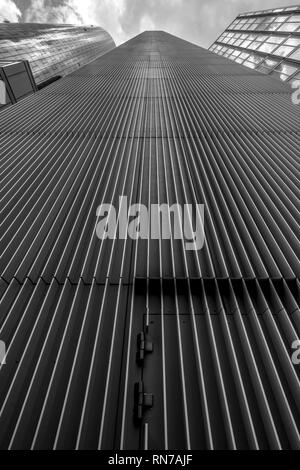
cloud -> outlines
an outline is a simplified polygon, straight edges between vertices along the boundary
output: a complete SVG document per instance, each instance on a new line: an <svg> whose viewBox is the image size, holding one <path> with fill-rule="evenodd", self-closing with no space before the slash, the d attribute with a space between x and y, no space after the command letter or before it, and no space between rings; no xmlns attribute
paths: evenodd
<svg viewBox="0 0 300 470"><path fill-rule="evenodd" d="M205 47L209 46L238 14L242 12L272 8L291 4L291 0L15 0L15 4L22 12L22 21L86 24L92 24L101 26L111 34L118 45L147 29L163 30ZM6 0L6 3L14 5L12 1Z"/></svg>
<svg viewBox="0 0 300 470"><path fill-rule="evenodd" d="M111 34L118 44L127 40L127 37L122 28L120 22L120 16L123 12L123 8L124 0L15 0L22 10L22 22L29 22L59 23L72 24L90 24L102 26Z"/></svg>
<svg viewBox="0 0 300 470"><path fill-rule="evenodd" d="M129 35L123 29L120 19L124 13L125 1L121 0L72 0L72 5L80 15L82 17L85 24L92 24L101 26L110 33L117 44L118 45L129 39Z"/></svg>
<svg viewBox="0 0 300 470"><path fill-rule="evenodd" d="M23 18L24 22L47 23L54 23L77 24L83 24L84 20L80 15L73 1L67 1L61 2L45 0L32 0L30 4L23 14Z"/></svg>
<svg viewBox="0 0 300 470"><path fill-rule="evenodd" d="M21 12L14 2L11 0L0 0L0 22L2 22L5 20L12 22L18 22L21 16Z"/></svg>

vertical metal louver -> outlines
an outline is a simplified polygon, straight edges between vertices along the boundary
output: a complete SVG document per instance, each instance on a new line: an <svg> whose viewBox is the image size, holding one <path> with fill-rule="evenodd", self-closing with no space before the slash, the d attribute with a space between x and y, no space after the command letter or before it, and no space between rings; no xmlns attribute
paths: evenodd
<svg viewBox="0 0 300 470"><path fill-rule="evenodd" d="M0 447L16 449L263 449L300 448L300 367L291 363L292 343L300 338L300 249L299 236L300 110L291 101L289 86L163 32L145 32L79 70L0 113L1 274L0 291L0 338L7 346L6 364L0 368ZM98 240L95 234L96 208L103 202L118 205L120 195L127 195L129 203L205 204L205 243L201 251L186 251L182 240Z"/></svg>

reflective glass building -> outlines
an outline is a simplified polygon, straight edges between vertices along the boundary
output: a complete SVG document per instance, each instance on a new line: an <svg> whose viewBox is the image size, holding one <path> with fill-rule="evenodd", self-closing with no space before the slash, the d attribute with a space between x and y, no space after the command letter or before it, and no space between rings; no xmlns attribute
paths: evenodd
<svg viewBox="0 0 300 470"><path fill-rule="evenodd" d="M60 76L65 76L99 57L114 48L115 44L111 36L101 27L43 24L0 23L0 59L5 62L15 62L27 60L30 64L36 83L39 84L55 77Z"/></svg>
<svg viewBox="0 0 300 470"><path fill-rule="evenodd" d="M280 8L240 14L228 27L220 37L211 45L210 50L246 66L266 74L270 74L285 81L297 78L300 78L300 6L292 6L290 7Z"/></svg>

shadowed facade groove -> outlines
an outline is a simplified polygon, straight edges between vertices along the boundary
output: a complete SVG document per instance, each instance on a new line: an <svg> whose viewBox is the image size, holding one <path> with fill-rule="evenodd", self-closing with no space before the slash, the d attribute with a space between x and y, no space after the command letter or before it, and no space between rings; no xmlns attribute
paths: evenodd
<svg viewBox="0 0 300 470"><path fill-rule="evenodd" d="M1 242L0 339L7 344L6 364L0 368L0 447L16 449L279 449L300 448L300 367L292 364L292 343L300 338L300 254L299 233L300 109L291 103L291 89L287 85L163 32L145 32L86 66L0 113ZM205 247L199 251L186 251L182 240L100 240L95 236L96 208L103 202L118 205L119 196L127 195L129 204L205 204Z"/></svg>

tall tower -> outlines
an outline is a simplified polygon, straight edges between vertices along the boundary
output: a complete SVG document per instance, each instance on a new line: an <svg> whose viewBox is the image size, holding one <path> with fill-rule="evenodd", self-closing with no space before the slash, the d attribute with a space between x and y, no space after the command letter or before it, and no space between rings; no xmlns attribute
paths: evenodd
<svg viewBox="0 0 300 470"><path fill-rule="evenodd" d="M2 112L0 123L2 223L2 262L0 290L0 339L6 346L6 364L0 368L0 444L2 448L65 449L257 449L299 448L300 400L299 369L292 360L300 333L299 156L300 110L293 104L289 85L163 32L145 32L100 58ZM196 205L204 204L205 246L195 250L187 250L186 237L153 237L149 227L137 241L130 236L98 239L99 205L108 203L125 228L120 203L125 196L128 204L152 210L153 205L191 205L193 217Z"/></svg>
<svg viewBox="0 0 300 470"><path fill-rule="evenodd" d="M3 62L10 62L29 61L37 85L59 76L64 76L94 60L115 47L115 44L111 36L101 27L52 24L24 23L0 23L0 57Z"/></svg>

